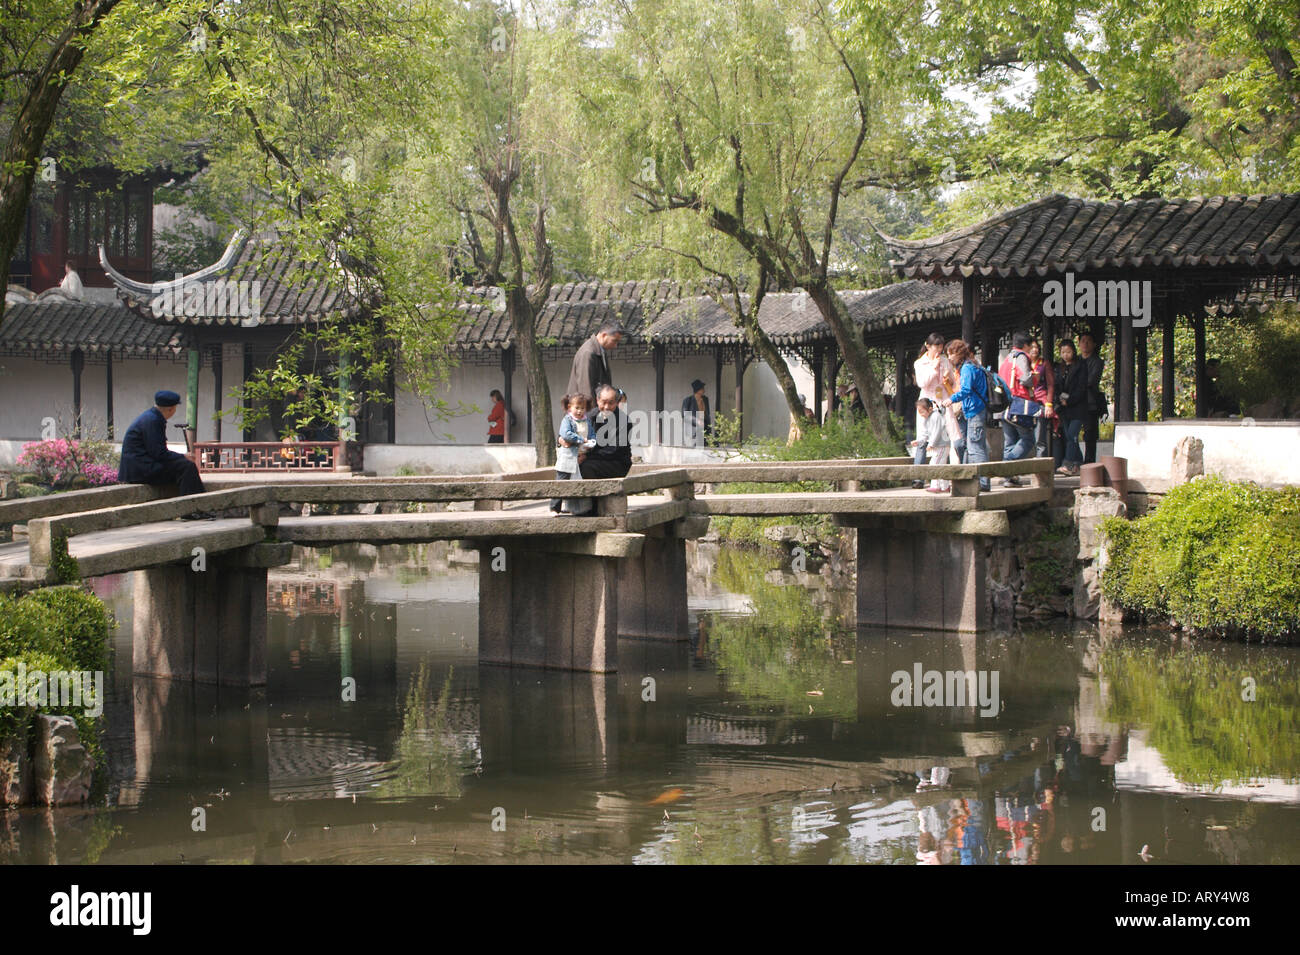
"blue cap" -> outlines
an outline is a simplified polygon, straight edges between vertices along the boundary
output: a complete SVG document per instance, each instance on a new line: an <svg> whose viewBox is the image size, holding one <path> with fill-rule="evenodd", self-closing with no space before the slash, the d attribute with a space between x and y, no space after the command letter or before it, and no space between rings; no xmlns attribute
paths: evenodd
<svg viewBox="0 0 1300 955"><path fill-rule="evenodd" d="M173 391L167 390L161 390L155 393L154 400L156 406L163 407L170 407L178 405L181 400L180 395Z"/></svg>

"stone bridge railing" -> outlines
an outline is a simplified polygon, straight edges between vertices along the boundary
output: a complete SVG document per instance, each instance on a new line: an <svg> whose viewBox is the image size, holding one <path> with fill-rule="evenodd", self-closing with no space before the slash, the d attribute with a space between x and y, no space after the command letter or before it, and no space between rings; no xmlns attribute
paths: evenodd
<svg viewBox="0 0 1300 955"><path fill-rule="evenodd" d="M273 536L282 503L356 504L392 502L474 502L475 510L499 510L507 502L580 497L596 498L596 517L606 519L590 525L592 530L638 531L694 514L729 513L806 513L855 509L843 495L837 504L797 493L737 510L722 494L696 500L695 486L733 482L778 483L809 481L833 481L842 492L855 491L864 483L889 485L939 477L952 482L951 498L968 499L943 505L944 497L935 495L932 506L917 500L910 510L948 511L1025 505L1051 496L1052 462L1046 458L972 465L918 466L903 458L815 462L742 462L670 468L638 465L624 478L556 482L550 468L467 481L459 477L427 476L264 483L182 497L168 495L169 489L137 485L123 485L0 503L0 528L26 522L32 569L49 568L61 544L77 536L181 518L202 511L247 509L250 522ZM1028 474L1034 483L1027 489L980 491L979 478ZM667 491L666 500L628 512L628 496Z"/></svg>

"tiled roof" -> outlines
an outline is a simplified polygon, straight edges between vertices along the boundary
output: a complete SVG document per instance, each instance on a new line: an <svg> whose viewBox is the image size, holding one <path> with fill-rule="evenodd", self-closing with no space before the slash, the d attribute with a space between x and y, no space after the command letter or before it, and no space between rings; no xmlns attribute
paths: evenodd
<svg viewBox="0 0 1300 955"><path fill-rule="evenodd" d="M359 302L347 291L348 275L343 268L309 264L275 235L249 237L238 231L221 259L213 265L176 281L141 283L129 279L111 267L101 251L101 262L126 305L146 317L153 316L152 302L172 289L175 302L184 296L183 288L197 284L206 288L219 280L229 283L247 282L250 294L255 281L260 281L260 314L258 324L295 324L318 321L331 317L351 317L359 311ZM214 299L204 294L197 314L185 314L192 309L179 307L158 316L158 320L169 324L250 325L249 319L230 307L218 307L209 312L207 306Z"/></svg>
<svg viewBox="0 0 1300 955"><path fill-rule="evenodd" d="M0 326L0 350L7 353L44 352L70 352L79 346L87 355L99 355L111 348L115 357L165 357L177 354L187 346L187 334L184 330L147 321L122 305L53 304L24 303L7 305Z"/></svg>
<svg viewBox="0 0 1300 955"><path fill-rule="evenodd" d="M696 288L666 282L584 283L556 287L539 319L538 338L563 346L578 346L608 321L621 325L633 340L700 345L736 343L744 339L727 309ZM871 331L932 319L960 318L960 289L947 285L910 281L866 291L849 290L840 293L855 323ZM834 339L812 300L803 292L767 293L760 310L759 323L777 346L789 347ZM466 306L466 322L458 334L456 345L462 349L501 348L513 343L513 334L503 306L494 307L486 301Z"/></svg>
<svg viewBox="0 0 1300 955"><path fill-rule="evenodd" d="M928 239L910 241L884 237L893 266L900 275L911 278L952 279L973 275L1006 277L1050 274L1055 272L1144 267L1169 268L1206 267L1293 268L1300 265L1300 194L1260 196L1221 196L1192 199L1141 199L1108 202L1077 199L1058 194L1018 207L980 223Z"/></svg>
<svg viewBox="0 0 1300 955"><path fill-rule="evenodd" d="M698 290L681 282L661 281L591 282L558 284L553 287L538 322L537 333L540 340L562 346L579 345L606 323L618 324L633 338L643 337L646 327L657 319L667 307L699 295ZM492 289L476 288L466 290L466 301L458 307L464 312L464 320L457 334L455 346L462 349L500 348L513 343L513 334L501 294Z"/></svg>

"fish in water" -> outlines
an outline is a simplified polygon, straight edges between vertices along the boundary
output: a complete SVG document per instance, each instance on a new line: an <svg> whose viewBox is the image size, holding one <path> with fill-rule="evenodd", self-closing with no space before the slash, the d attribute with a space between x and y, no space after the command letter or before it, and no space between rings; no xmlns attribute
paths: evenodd
<svg viewBox="0 0 1300 955"><path fill-rule="evenodd" d="M662 793L651 801L650 805L661 805L673 803L679 799L685 794L682 788L671 788Z"/></svg>

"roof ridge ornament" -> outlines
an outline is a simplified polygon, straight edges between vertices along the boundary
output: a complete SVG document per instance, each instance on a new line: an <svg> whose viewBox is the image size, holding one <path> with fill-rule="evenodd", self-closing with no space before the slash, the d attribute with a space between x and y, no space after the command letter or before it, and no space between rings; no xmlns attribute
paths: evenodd
<svg viewBox="0 0 1300 955"><path fill-rule="evenodd" d="M131 279L113 267L109 261L103 243L98 244L100 266L119 289L140 297L147 296L151 298L161 293L183 289L187 283L193 283L229 269L236 260L247 236L247 231L241 228L235 232L222 255L216 263L194 272L169 281L144 283Z"/></svg>

